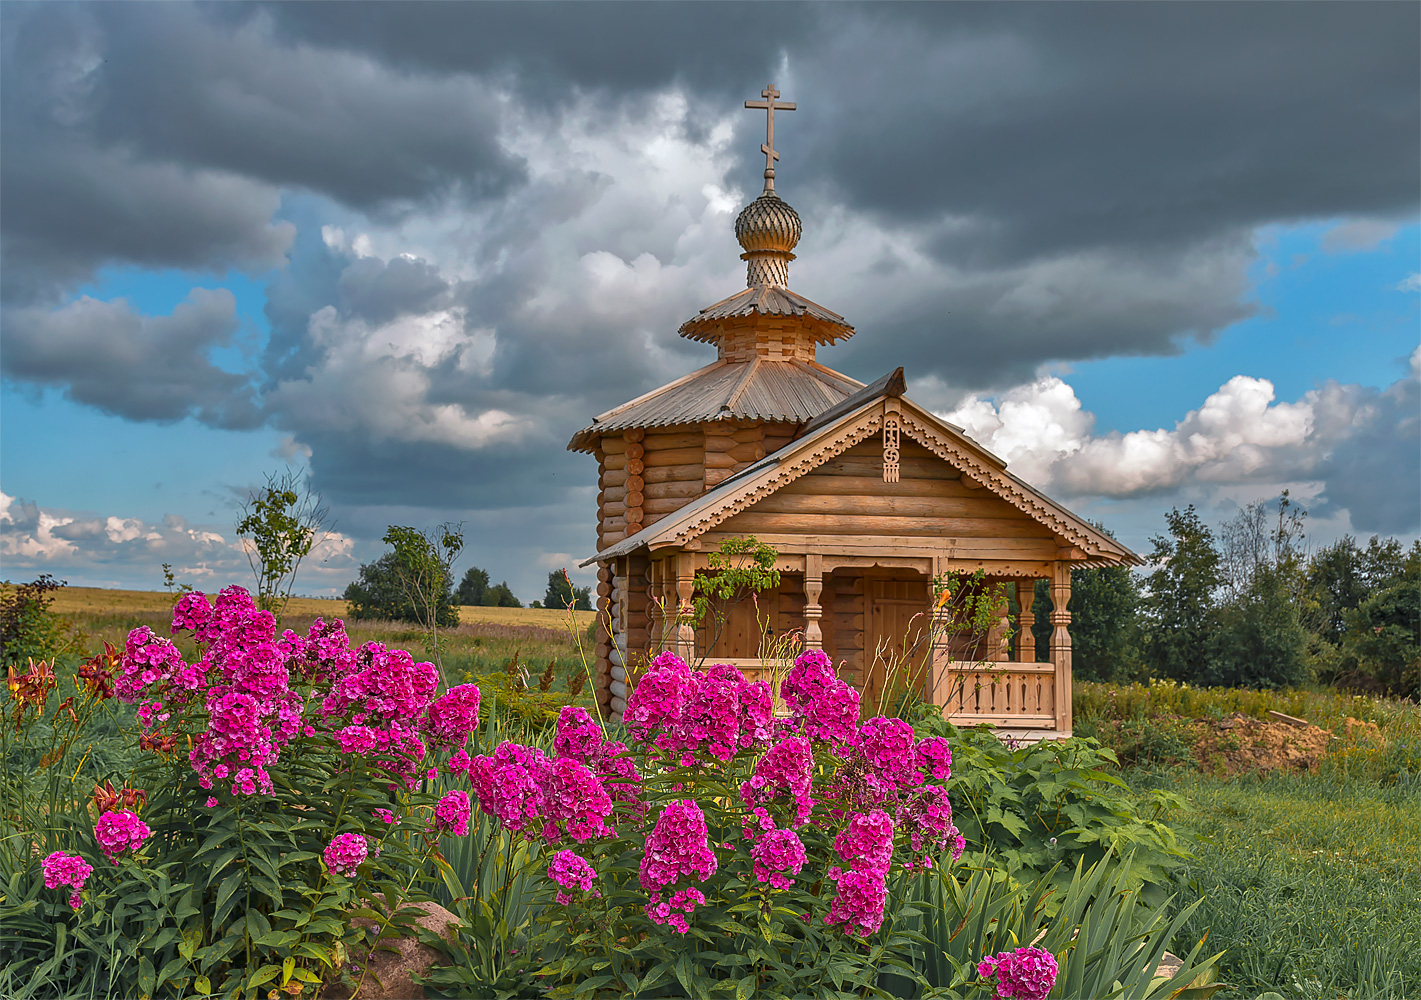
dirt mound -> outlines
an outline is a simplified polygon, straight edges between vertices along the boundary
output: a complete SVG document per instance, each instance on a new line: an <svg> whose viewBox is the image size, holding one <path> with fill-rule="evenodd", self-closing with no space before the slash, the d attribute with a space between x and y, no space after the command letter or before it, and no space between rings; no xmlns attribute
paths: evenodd
<svg viewBox="0 0 1421 1000"><path fill-rule="evenodd" d="M1375 722L1360 721L1349 716L1345 719L1344 726L1345 737L1348 742L1386 747L1387 741L1381 732L1379 727Z"/></svg>
<svg viewBox="0 0 1421 1000"><path fill-rule="evenodd" d="M1202 769L1226 776L1246 772L1297 771L1313 771L1325 754L1333 732L1315 725L1269 719L1265 721L1236 713L1222 720L1196 720L1189 725L1195 739L1195 756Z"/></svg>

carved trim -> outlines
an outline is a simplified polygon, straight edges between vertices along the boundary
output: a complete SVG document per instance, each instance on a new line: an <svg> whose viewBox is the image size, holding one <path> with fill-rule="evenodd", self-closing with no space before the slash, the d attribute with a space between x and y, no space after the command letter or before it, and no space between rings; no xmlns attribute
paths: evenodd
<svg viewBox="0 0 1421 1000"><path fill-rule="evenodd" d="M885 414L883 428L883 482L888 483L895 483L899 482L901 452L900 447L900 423L898 414Z"/></svg>
<svg viewBox="0 0 1421 1000"><path fill-rule="evenodd" d="M693 521L676 532L674 542L683 545L692 538L704 533L857 444L878 432L882 421L881 413L867 414L859 426L839 436L831 436L817 447L791 462L781 462L772 474L753 489L717 508L708 510Z"/></svg>
<svg viewBox="0 0 1421 1000"><path fill-rule="evenodd" d="M930 428L917 420L910 413L903 413L902 418L904 428L910 436L939 457L981 483L1001 498L1054 530L1061 536L1094 555L1104 555L1093 541L1058 512L1008 477L985 465L964 449L952 442L943 439Z"/></svg>

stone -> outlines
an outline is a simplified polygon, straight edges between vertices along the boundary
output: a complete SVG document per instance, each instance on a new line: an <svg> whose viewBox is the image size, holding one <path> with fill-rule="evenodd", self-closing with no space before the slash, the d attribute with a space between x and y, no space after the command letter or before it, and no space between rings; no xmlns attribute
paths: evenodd
<svg viewBox="0 0 1421 1000"><path fill-rule="evenodd" d="M426 975L431 967L444 963L444 957L434 949L422 944L414 936L403 936L384 940L368 959L368 970L356 971L354 965L367 965L367 957L363 949L353 951L351 975L359 981L361 971L366 972L357 992L353 994L348 987L334 985L323 994L324 1000L425 1000L425 991L413 981L414 974ZM408 903L403 909L421 911L414 924L449 940L459 918L437 903ZM375 927L375 922L366 918L357 918L351 922L354 926Z"/></svg>

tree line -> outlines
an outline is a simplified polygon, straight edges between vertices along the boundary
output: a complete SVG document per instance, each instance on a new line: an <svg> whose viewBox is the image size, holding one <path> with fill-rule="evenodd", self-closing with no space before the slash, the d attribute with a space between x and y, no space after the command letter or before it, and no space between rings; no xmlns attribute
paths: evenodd
<svg viewBox="0 0 1421 1000"><path fill-rule="evenodd" d="M1166 532L1155 537L1143 572L1121 567L1073 570L1070 604L1074 676L1086 680L1128 682L1160 677L1205 686L1280 688L1318 682L1357 691L1411 697L1421 696L1421 541L1405 548L1398 539L1372 536L1364 546L1350 535L1311 552L1305 542L1306 511L1284 492L1277 501L1250 503L1215 533L1192 506L1166 513ZM1049 643L1051 599L1043 580L1034 596L1034 638L1042 654Z"/></svg>
<svg viewBox="0 0 1421 1000"><path fill-rule="evenodd" d="M451 627L458 624L457 606L524 608L524 604L513 592L506 580L493 585L487 570L473 565L465 571L457 587L453 585L454 576L453 563L462 548L462 526L445 524L424 533L405 526L390 526L383 539L392 548L374 561L361 565L357 580L349 584L343 596L349 604L351 619L382 619L411 621L423 627ZM544 597L531 603L536 608L591 610L591 587L573 587L564 570L550 571Z"/></svg>

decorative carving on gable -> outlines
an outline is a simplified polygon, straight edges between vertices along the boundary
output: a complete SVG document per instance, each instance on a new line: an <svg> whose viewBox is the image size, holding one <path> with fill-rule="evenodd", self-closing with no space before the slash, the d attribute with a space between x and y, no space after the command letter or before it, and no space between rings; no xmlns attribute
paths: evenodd
<svg viewBox="0 0 1421 1000"><path fill-rule="evenodd" d="M900 424L898 414L890 413L885 415L883 427L883 482L888 483L895 483L899 482L900 466Z"/></svg>
<svg viewBox="0 0 1421 1000"><path fill-rule="evenodd" d="M864 440L877 433L882 422L882 414L871 414L864 417L862 423L840 436L828 438L817 447L803 454L794 461L780 464L773 475L752 490L718 508L707 511L675 533L675 542L684 546L691 539L711 529Z"/></svg>
<svg viewBox="0 0 1421 1000"><path fill-rule="evenodd" d="M942 437L908 413L903 413L902 418L904 428L912 438L966 475L971 477L1000 497L1091 554L1098 554L1098 549L1091 539L1055 510L1006 476L982 463L965 449Z"/></svg>

